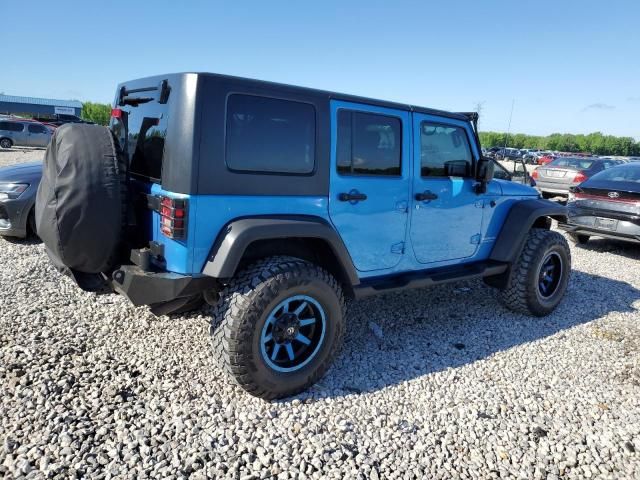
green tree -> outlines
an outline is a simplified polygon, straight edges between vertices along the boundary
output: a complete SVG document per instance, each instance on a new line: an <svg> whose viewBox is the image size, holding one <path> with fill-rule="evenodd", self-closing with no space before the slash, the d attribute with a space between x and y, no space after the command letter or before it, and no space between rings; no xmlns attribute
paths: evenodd
<svg viewBox="0 0 640 480"><path fill-rule="evenodd" d="M485 147L496 147L537 148L556 151L593 153L599 155L640 156L640 143L629 137L617 137L609 135L604 135L600 132L594 132L587 135L579 134L568 134L554 133L546 137L529 135L517 133L508 135L500 132L480 132L480 142Z"/></svg>
<svg viewBox="0 0 640 480"><path fill-rule="evenodd" d="M84 102L83 105L81 117L82 118L100 125L108 125L111 114L111 106L108 104L97 103L91 102Z"/></svg>

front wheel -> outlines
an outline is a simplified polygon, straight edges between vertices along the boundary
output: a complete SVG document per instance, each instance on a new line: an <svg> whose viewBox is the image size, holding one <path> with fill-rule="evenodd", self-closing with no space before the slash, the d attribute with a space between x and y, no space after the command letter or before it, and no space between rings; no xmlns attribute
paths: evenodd
<svg viewBox="0 0 640 480"><path fill-rule="evenodd" d="M552 312L561 301L567 288L571 269L571 256L568 244L564 236L557 232L541 229L533 229L529 232L526 242L518 259L514 264L507 285L500 293L501 302L510 309L520 313L536 316L545 316Z"/></svg>
<svg viewBox="0 0 640 480"><path fill-rule="evenodd" d="M6 138L2 138L1 140L0 138L0 147L4 149L8 149L12 147L13 143L10 139Z"/></svg>
<svg viewBox="0 0 640 480"><path fill-rule="evenodd" d="M333 276L323 269L306 261L291 257L272 257L257 262L239 273L220 294L220 299L214 309L211 330L214 353L219 356L224 369L238 384L252 395L266 399L282 398L295 394L307 388L321 378L330 366L342 342L344 331L344 299L341 287Z"/></svg>

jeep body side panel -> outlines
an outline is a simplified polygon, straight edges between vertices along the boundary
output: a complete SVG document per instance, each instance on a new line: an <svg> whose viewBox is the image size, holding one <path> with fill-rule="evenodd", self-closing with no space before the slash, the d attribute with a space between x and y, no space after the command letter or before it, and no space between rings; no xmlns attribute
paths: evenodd
<svg viewBox="0 0 640 480"><path fill-rule="evenodd" d="M204 267L203 273L217 278L228 278L234 275L246 250L253 242L263 240L296 238L314 238L326 241L337 258L347 277L353 285L359 284L359 280L349 254L342 241L333 228L324 219L305 216L269 216L253 218L246 218L233 221L223 228L211 251L209 258Z"/></svg>
<svg viewBox="0 0 640 480"><path fill-rule="evenodd" d="M522 249L528 233L538 219L546 217L564 221L567 217L567 212L566 207L551 201L536 198L532 199L522 200L513 202L508 214L502 223L502 227L497 237L490 255L491 260L510 263L516 260Z"/></svg>
<svg viewBox="0 0 640 480"><path fill-rule="evenodd" d="M192 272L203 272L216 240L225 231L224 227L233 221L245 218L253 218L263 216L303 216L312 217L328 223L327 197L305 196L259 196L233 195L225 196L207 195L192 197L194 201L197 221L197 226L191 239L193 243L193 262L191 266Z"/></svg>

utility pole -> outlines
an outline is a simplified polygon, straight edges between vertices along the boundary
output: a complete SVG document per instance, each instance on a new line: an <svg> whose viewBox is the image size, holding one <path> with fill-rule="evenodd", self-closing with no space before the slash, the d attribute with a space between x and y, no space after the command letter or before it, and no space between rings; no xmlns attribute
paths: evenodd
<svg viewBox="0 0 640 480"><path fill-rule="evenodd" d="M482 102L477 102L476 105L475 110L478 115L479 119L478 120L478 131L480 130L479 125L480 125L480 121L482 118L482 112L485 101L480 101Z"/></svg>
<svg viewBox="0 0 640 480"><path fill-rule="evenodd" d="M505 148L507 148L508 144L508 137L510 133L511 124L512 120L513 111L514 109L515 99L512 99L511 111L510 113L507 132L505 139Z"/></svg>

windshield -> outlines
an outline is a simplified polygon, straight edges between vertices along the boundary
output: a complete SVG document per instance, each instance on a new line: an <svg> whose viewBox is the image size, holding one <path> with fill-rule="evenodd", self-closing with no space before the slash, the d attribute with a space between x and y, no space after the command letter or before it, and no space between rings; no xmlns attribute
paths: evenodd
<svg viewBox="0 0 640 480"><path fill-rule="evenodd" d="M549 166L553 166L571 168L582 170L588 169L592 166L594 162L589 160L573 158L559 158L549 163Z"/></svg>
<svg viewBox="0 0 640 480"><path fill-rule="evenodd" d="M159 92L148 92L128 95L124 101L125 105L117 105L123 111L121 119L112 119L111 128L120 142L121 148L128 154L130 174L159 182L161 178L163 154L168 122L168 103L161 103L157 100Z"/></svg>
<svg viewBox="0 0 640 480"><path fill-rule="evenodd" d="M640 165L624 165L603 171L593 176L592 180L619 182L633 182L640 183Z"/></svg>

